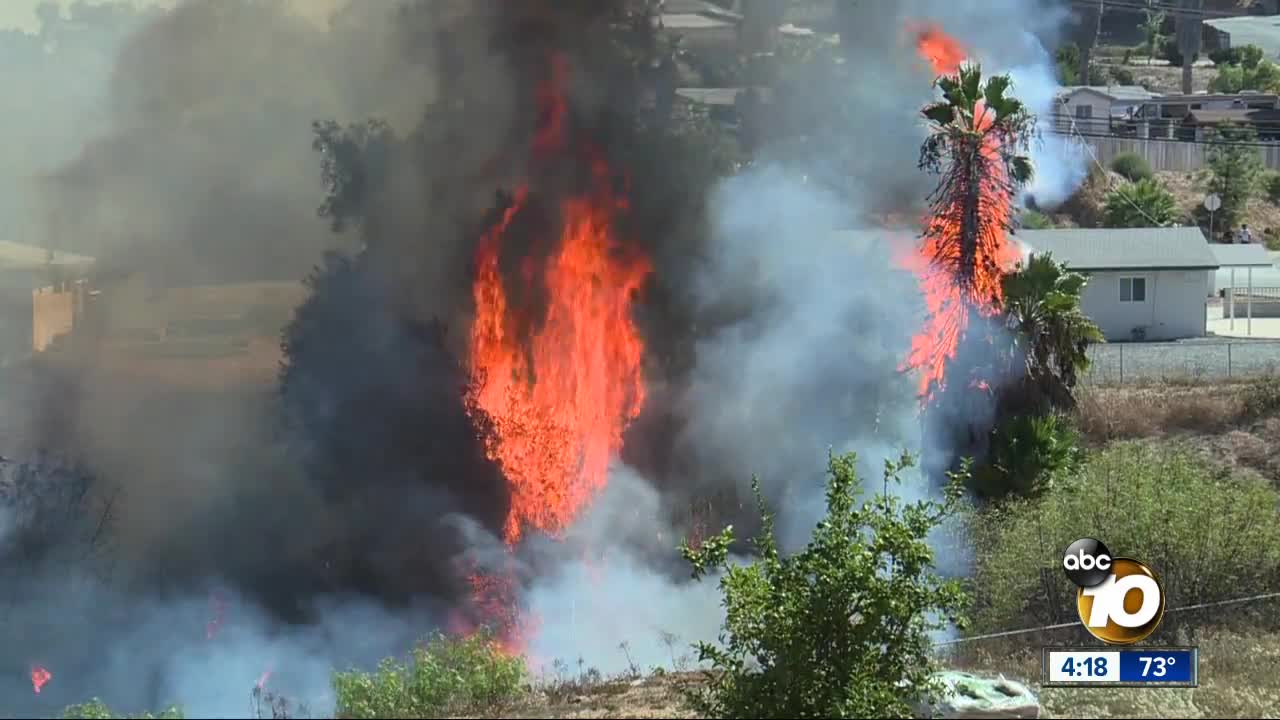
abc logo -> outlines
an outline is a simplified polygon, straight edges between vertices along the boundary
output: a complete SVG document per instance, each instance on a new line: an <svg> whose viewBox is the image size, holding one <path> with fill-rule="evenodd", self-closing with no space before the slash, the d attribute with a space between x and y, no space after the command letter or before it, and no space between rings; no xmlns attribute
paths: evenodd
<svg viewBox="0 0 1280 720"><path fill-rule="evenodd" d="M1092 635L1108 644L1125 645L1136 643L1146 638L1158 627L1165 610L1165 600L1162 586L1151 569L1141 562L1131 558L1114 557L1101 542L1091 538L1084 538L1073 543L1063 555L1063 566L1069 579L1078 586L1077 607L1081 621Z"/></svg>

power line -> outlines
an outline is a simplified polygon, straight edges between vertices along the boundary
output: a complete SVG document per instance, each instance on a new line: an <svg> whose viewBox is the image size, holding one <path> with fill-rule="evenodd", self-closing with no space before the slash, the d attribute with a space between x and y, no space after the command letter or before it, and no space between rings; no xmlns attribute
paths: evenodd
<svg viewBox="0 0 1280 720"><path fill-rule="evenodd" d="M1079 625L1079 621L991 633L933 643L935 647L956 645L983 640L1066 628ZM1168 610L1165 614L1241 604L1263 600L1280 598L1280 592L1272 592L1240 598L1185 606Z"/></svg>
<svg viewBox="0 0 1280 720"><path fill-rule="evenodd" d="M1118 195L1128 204L1154 226L1159 227L1165 227L1169 223L1163 223L1154 219L1131 198L1124 192L1114 186L1113 181L1105 166L1099 160L1092 146L1080 136L1076 127L1074 117L1070 117L1072 130L1076 132L1087 152L1097 167L1103 171L1103 177L1107 179L1108 189L1114 194Z"/></svg>
<svg viewBox="0 0 1280 720"><path fill-rule="evenodd" d="M1202 7L1196 8L1190 8L1177 5L1158 2L1148 5L1146 3L1129 0L1104 0L1103 5L1104 13L1108 10L1117 9L1135 11L1144 11L1163 12L1177 16L1200 18L1266 17L1268 16L1255 16L1222 10L1207 9ZM1095 9L1098 5L1097 0L1068 0L1071 5L1085 9Z"/></svg>

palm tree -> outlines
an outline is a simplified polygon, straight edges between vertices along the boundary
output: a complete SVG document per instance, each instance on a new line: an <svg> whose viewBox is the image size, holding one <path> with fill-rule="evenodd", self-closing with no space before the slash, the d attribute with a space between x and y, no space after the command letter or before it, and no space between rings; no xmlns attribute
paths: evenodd
<svg viewBox="0 0 1280 720"><path fill-rule="evenodd" d="M1025 153L1034 130L1034 118L1020 101L1006 94L1013 84L1007 75L996 75L983 82L979 65L963 65L955 75L944 75L934 82L943 94L943 100L925 106L921 113L929 121L931 132L921 147L920 168L942 175L938 185L930 197L931 221L927 233L936 240L930 248L930 261L936 269L948 272L972 301L987 302L995 298L981 296L998 293L999 287L984 287L984 279L998 278L1002 270L1000 257L1006 231L1011 230L1012 202L1015 194L1032 179L1033 167Z"/></svg>
<svg viewBox="0 0 1280 720"><path fill-rule="evenodd" d="M1084 275L1070 271L1047 254L1033 254L1026 263L1003 278L1004 303L1003 318L1013 340L1007 358L1016 373L1021 363L1022 379L1008 387L1002 394L1000 418L1017 413L1047 414L1054 411L1074 409L1074 389L1081 375L1089 368L1088 345L1104 341L1102 332L1080 309L1080 295L1087 281Z"/></svg>

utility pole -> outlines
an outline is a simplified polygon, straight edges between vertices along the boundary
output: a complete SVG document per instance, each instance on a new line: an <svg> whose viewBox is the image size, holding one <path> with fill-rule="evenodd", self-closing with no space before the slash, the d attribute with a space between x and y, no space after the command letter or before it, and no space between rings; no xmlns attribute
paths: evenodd
<svg viewBox="0 0 1280 720"><path fill-rule="evenodd" d="M1192 76L1192 67L1197 55L1201 51L1203 10L1204 4L1203 0L1179 0L1179 6L1175 13L1175 25L1178 50L1182 60L1182 94L1189 94L1193 93Z"/></svg>

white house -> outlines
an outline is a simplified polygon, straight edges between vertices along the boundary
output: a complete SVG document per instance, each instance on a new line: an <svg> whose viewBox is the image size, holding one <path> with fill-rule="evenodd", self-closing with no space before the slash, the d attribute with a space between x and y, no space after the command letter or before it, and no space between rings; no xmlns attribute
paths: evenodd
<svg viewBox="0 0 1280 720"><path fill-rule="evenodd" d="M1157 95L1137 85L1112 85L1108 86L1065 86L1056 95L1059 105L1054 116L1054 131L1070 132L1073 126L1082 133L1094 132L1111 133L1111 120L1125 117L1144 102L1152 99Z"/></svg>
<svg viewBox="0 0 1280 720"><path fill-rule="evenodd" d="M1196 227L1167 228L1020 230L1015 235L1031 254L1047 253L1073 270L1086 274L1090 278L1081 298L1082 309L1099 327L1108 341L1145 340L1149 341L1170 340L1205 336L1207 331L1206 305L1210 291L1210 271L1216 271L1219 265L1202 231Z"/></svg>

